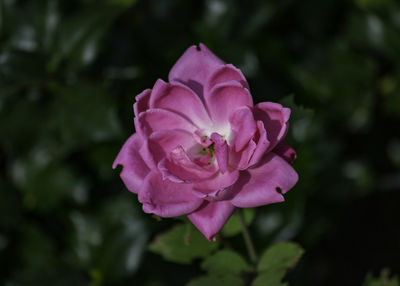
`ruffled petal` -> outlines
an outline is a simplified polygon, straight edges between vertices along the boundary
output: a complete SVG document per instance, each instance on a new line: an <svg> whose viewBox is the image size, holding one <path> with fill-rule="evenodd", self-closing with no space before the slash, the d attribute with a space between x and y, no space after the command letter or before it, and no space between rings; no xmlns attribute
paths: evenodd
<svg viewBox="0 0 400 286"><path fill-rule="evenodd" d="M218 172L213 176L211 178L207 179L194 183L194 188L196 195L204 199L211 200L224 200L228 199L231 195L230 194L230 187L235 184L235 183L239 177L239 170L228 170L224 173Z"/></svg>
<svg viewBox="0 0 400 286"><path fill-rule="evenodd" d="M211 121L205 108L201 100L191 89L184 85L179 83L169 84L159 79L154 85L150 100L150 108L160 108L175 112L193 123L199 127L207 127L212 125Z"/></svg>
<svg viewBox="0 0 400 286"><path fill-rule="evenodd" d="M215 165L204 166L200 166L191 160L185 151L182 146L178 146L178 147L172 150L167 157L161 160L158 165L158 168L162 174L163 179L168 179L175 182L182 183L182 182L189 183L195 182L204 179L211 177L216 171Z"/></svg>
<svg viewBox="0 0 400 286"><path fill-rule="evenodd" d="M231 191L237 195L231 200L232 204L238 207L256 207L284 201L284 197L282 195L292 188L298 182L298 176L294 169L284 160L274 153L268 153L255 168L251 168L245 171L242 171L239 178L233 187ZM280 192L277 191L279 187Z"/></svg>
<svg viewBox="0 0 400 286"><path fill-rule="evenodd" d="M206 86L206 89L205 96L210 93L211 89L216 85L225 82L231 81L235 81L239 82L242 86L248 89L249 89L248 83L247 82L244 76L240 70L231 64L226 64L217 68L214 72L208 79Z"/></svg>
<svg viewBox="0 0 400 286"><path fill-rule="evenodd" d="M135 97L136 101L134 104L134 111L135 117L138 117L141 112L144 112L149 109L149 102L151 91L151 89L147 89Z"/></svg>
<svg viewBox="0 0 400 286"><path fill-rule="evenodd" d="M167 180L163 180L161 174L153 171L148 174L143 184L143 187L138 197L139 201L143 204L143 211L147 213L153 213L161 217L172 217L189 214L198 208L202 204L202 200L192 194L192 184L180 184Z"/></svg>
<svg viewBox="0 0 400 286"><path fill-rule="evenodd" d="M231 114L238 108L244 106L253 106L253 101L248 89L242 87L242 85L236 81L229 81L231 82L226 82L216 85L211 91L210 97L207 100L207 106L215 126L216 126L217 130L222 128L223 129L229 126L229 118Z"/></svg>
<svg viewBox="0 0 400 286"><path fill-rule="evenodd" d="M139 150L142 146L143 142L142 138L137 134L133 134L124 144L113 164L114 170L120 164L123 168L120 174L120 176L123 181L125 185L131 192L136 193L140 192L144 180L146 176L150 171L140 155Z"/></svg>
<svg viewBox="0 0 400 286"><path fill-rule="evenodd" d="M185 84L198 94L203 100L203 90L209 76L211 74L219 67L225 63L212 53L204 44L200 43L198 48L194 45L187 49L184 54L180 57L171 70L168 77L170 82L179 82Z"/></svg>
<svg viewBox="0 0 400 286"><path fill-rule="evenodd" d="M248 167L249 167L258 163L260 159L264 156L267 151L270 144L269 140L267 138L267 134L262 121L257 121L257 129L258 131L256 141L257 139L257 144L253 154L252 155L251 159L249 162Z"/></svg>
<svg viewBox="0 0 400 286"><path fill-rule="evenodd" d="M242 170L247 169L249 165L249 163L257 147L257 145L252 138L248 143L241 151L237 152L231 149L229 156L230 161L229 162L231 167L235 169Z"/></svg>
<svg viewBox="0 0 400 286"><path fill-rule="evenodd" d="M138 133L142 135L143 138L147 138L153 133L157 131L163 130L180 129L185 130L189 132L194 132L197 128L190 122L178 114L167 110L161 109L150 109L145 112L142 112L139 116L135 118L135 127Z"/></svg>
<svg viewBox="0 0 400 286"><path fill-rule="evenodd" d="M233 145L236 152L237 152L243 149L253 137L257 130L257 128L252 111L248 106L238 107L230 116L229 120L233 134L231 137L233 137Z"/></svg>
<svg viewBox="0 0 400 286"><path fill-rule="evenodd" d="M164 158L166 158L176 147L181 146L186 150L190 150L196 146L197 144L192 135L192 134L184 130L176 129L172 130L163 130L152 133L149 137L144 143L140 150L143 160L147 163L150 168L156 168L158 163Z"/></svg>
<svg viewBox="0 0 400 286"><path fill-rule="evenodd" d="M262 121L266 130L268 139L270 143L269 149L267 150L272 150L286 135L288 127L287 123L289 119L290 115L290 109L282 107L280 104L271 102L261 102L255 106L253 111L255 119Z"/></svg>
<svg viewBox="0 0 400 286"><path fill-rule="evenodd" d="M196 196L200 198L211 202L222 201L231 200L234 196L233 192L232 194L232 188L230 187L226 187L228 188L220 189L216 190L209 193L205 193L202 191L197 190L193 190L193 192Z"/></svg>
<svg viewBox="0 0 400 286"><path fill-rule="evenodd" d="M200 208L187 216L190 220L203 234L207 239L211 241L215 241L215 236L221 229L226 222L233 213L236 208L228 201L222 201L218 202L205 202Z"/></svg>
<svg viewBox="0 0 400 286"><path fill-rule="evenodd" d="M217 133L212 133L211 136L212 141L215 143L215 156L217 160L220 171L224 174L227 169L228 165L228 156L229 154L227 142L221 138L221 136Z"/></svg>

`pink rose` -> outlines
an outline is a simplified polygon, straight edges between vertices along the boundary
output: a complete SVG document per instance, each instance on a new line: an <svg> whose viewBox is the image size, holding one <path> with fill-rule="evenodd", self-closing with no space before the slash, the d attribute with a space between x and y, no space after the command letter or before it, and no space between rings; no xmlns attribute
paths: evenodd
<svg viewBox="0 0 400 286"><path fill-rule="evenodd" d="M138 194L138 199L143 205L144 212L153 213L161 217L172 217L186 215L197 228L210 240L215 240L214 236L222 227L237 207L242 208L256 207L284 201L283 195L297 183L298 175L290 164L296 157L295 151L283 140L287 132L290 109L282 107L279 103L265 102L254 105L247 82L240 70L229 64L225 64L204 45L200 43L199 48L192 46L180 58L169 73L169 84L159 79L152 89L147 89L137 96L134 106L136 132L126 141L112 166L122 165L123 169L120 175L126 186L132 192Z"/></svg>

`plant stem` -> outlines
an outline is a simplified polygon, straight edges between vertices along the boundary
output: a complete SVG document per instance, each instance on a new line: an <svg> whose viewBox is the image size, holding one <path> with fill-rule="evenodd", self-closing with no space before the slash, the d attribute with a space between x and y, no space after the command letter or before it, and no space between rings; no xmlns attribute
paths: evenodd
<svg viewBox="0 0 400 286"><path fill-rule="evenodd" d="M239 209L239 217L242 229L242 233L244 238L245 243L248 253L251 263L253 263L255 265L257 262L257 256L254 245L251 238L250 234L247 228L245 220L244 211L243 209Z"/></svg>

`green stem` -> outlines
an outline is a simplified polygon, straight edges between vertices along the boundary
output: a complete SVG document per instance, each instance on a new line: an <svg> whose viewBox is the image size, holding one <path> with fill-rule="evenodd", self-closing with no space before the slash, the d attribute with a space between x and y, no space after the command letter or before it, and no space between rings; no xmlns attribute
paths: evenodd
<svg viewBox="0 0 400 286"><path fill-rule="evenodd" d="M244 238L245 243L248 253L250 260L253 264L256 264L257 262L257 256L254 245L252 241L251 237L247 228L245 220L244 211L243 209L239 209L239 217L242 229L242 233Z"/></svg>

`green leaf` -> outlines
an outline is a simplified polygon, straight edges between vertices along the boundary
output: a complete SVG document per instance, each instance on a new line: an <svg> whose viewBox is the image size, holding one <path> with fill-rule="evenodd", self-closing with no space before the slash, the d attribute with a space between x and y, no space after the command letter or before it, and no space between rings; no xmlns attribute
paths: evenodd
<svg viewBox="0 0 400 286"><path fill-rule="evenodd" d="M237 253L233 251L229 250L222 250L217 252L213 255L206 258L202 263L201 267L211 275L216 276L225 276L231 274L239 274L247 270L248 266L245 260Z"/></svg>
<svg viewBox="0 0 400 286"><path fill-rule="evenodd" d="M396 276L391 278L390 277L390 273L388 269L382 269L381 273L379 278L374 278L372 274L371 273L367 274L367 275L363 284L363 286L400 286L399 281L397 277Z"/></svg>
<svg viewBox="0 0 400 286"><path fill-rule="evenodd" d="M282 283L281 281L284 276L286 271L282 270L279 271L262 273L255 278L252 284L252 286L270 286L268 285L275 286L285 286L288 284L286 283Z"/></svg>
<svg viewBox="0 0 400 286"><path fill-rule="evenodd" d="M231 276L218 277L214 277L204 276L197 278L189 282L186 286L241 286L245 285L244 281L239 277L231 275Z"/></svg>
<svg viewBox="0 0 400 286"><path fill-rule="evenodd" d="M300 246L294 243L286 242L278 243L267 249L261 257L258 267L259 274L253 282L253 286L272 285L288 285L281 282L281 281L285 275L287 270L294 267L302 255L304 251Z"/></svg>
<svg viewBox="0 0 400 286"><path fill-rule="evenodd" d="M162 234L158 235L150 245L148 249L163 256L164 259L173 262L187 264L197 258L202 258L207 256L219 246L219 242L209 242L199 231L195 229L189 224L178 224L168 231Z"/></svg>
<svg viewBox="0 0 400 286"><path fill-rule="evenodd" d="M240 216L236 213L231 216L231 217L225 225L222 230L222 235L228 237L233 236L239 234L241 231L241 225L239 217ZM244 208L244 213L246 225L250 225L252 222L254 218L255 214L255 210L252 208L246 208L245 210Z"/></svg>
<svg viewBox="0 0 400 286"><path fill-rule="evenodd" d="M283 242L274 245L266 250L262 256L261 255L260 261L258 267L258 271L262 272L265 271L272 271L284 269L285 270L294 267L305 251L297 244L289 242Z"/></svg>

